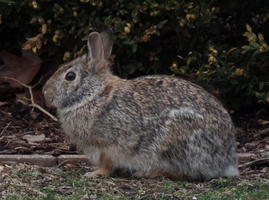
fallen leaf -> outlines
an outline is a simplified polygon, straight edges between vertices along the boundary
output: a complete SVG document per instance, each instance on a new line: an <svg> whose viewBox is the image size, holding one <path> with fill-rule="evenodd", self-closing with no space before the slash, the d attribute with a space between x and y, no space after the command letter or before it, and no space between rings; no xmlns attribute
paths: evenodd
<svg viewBox="0 0 269 200"><path fill-rule="evenodd" d="M40 68L41 63L41 59L40 58L29 51L22 50L22 56L18 56L10 53L6 51L1 51L0 54L0 58L3 60L4 64L0 66L0 85L5 83L9 83L9 85L5 87L14 88L22 88L23 86L17 82L7 78L12 78L17 80L18 81L23 83L26 84L30 83L38 72Z"/></svg>
<svg viewBox="0 0 269 200"><path fill-rule="evenodd" d="M24 134L23 139L27 140L28 143L34 143L41 142L45 140L45 135L43 134L39 134L41 135L25 135Z"/></svg>
<svg viewBox="0 0 269 200"><path fill-rule="evenodd" d="M33 37L29 38L27 38L27 41L22 45L22 49L26 50L39 49L42 47L42 42L43 34L43 30L45 33L47 29L47 25L44 24L45 27L42 26L42 33L39 34Z"/></svg>
<svg viewBox="0 0 269 200"><path fill-rule="evenodd" d="M252 149L256 148L256 147L259 143L259 141L253 141L251 142L245 143L245 147L252 150Z"/></svg>
<svg viewBox="0 0 269 200"><path fill-rule="evenodd" d="M240 162L244 162L248 160L252 160L250 159L255 158L255 154L253 153L238 153L238 158Z"/></svg>
<svg viewBox="0 0 269 200"><path fill-rule="evenodd" d="M0 106L4 106L9 104L11 102L4 102L0 101Z"/></svg>
<svg viewBox="0 0 269 200"><path fill-rule="evenodd" d="M259 119L257 123L260 125L265 125L269 124L269 121L260 119L260 121Z"/></svg>

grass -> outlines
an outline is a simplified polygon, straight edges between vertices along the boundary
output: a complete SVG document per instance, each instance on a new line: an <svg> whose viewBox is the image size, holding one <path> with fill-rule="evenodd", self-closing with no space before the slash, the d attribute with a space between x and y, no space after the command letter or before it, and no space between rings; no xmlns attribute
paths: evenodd
<svg viewBox="0 0 269 200"><path fill-rule="evenodd" d="M245 177L233 178L223 178L212 180L208 182L202 183L176 182L165 179L157 179L151 180L114 177L92 179L83 176L84 171L74 169L44 168L36 167L25 165L14 165L7 168L0 174L1 182L0 193L1 199L12 200L65 200L102 199L106 200L113 199L142 199L146 200L157 199L174 199L207 200L231 200L235 199L250 200L269 200L269 180L264 178L249 178Z"/></svg>

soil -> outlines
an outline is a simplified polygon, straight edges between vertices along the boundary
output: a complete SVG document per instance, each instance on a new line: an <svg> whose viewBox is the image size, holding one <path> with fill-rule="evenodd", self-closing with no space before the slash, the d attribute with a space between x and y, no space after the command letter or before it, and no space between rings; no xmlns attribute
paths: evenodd
<svg viewBox="0 0 269 200"><path fill-rule="evenodd" d="M0 154L47 154L52 155L69 154L73 154L77 153L73 147L68 142L59 124L38 110L34 110L28 106L24 105L22 103L16 102L6 105L0 107ZM36 136L41 136L40 139L35 140ZM33 141L30 139L32 135Z"/></svg>
<svg viewBox="0 0 269 200"><path fill-rule="evenodd" d="M0 104L0 154L47 154L51 155L70 154L75 154L79 153L75 150L74 146L69 143L60 127L59 123L54 121L46 115L38 110L32 108L17 101L8 101L5 103ZM258 173L269 178L269 121L252 121L243 117L235 119L237 132L236 134L238 149L240 173L247 174Z"/></svg>

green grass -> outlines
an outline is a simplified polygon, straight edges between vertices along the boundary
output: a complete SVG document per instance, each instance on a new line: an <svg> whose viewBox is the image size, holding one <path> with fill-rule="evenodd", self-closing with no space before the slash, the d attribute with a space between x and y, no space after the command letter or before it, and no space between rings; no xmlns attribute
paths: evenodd
<svg viewBox="0 0 269 200"><path fill-rule="evenodd" d="M254 181L256 182L250 182L243 185L237 186L231 186L219 188L218 190L214 191L210 191L204 194L200 195L198 199L205 200L227 200L234 199L255 200L264 200L269 199L269 185L259 182Z"/></svg>
<svg viewBox="0 0 269 200"><path fill-rule="evenodd" d="M106 200L115 199L119 200L130 199L142 199L146 200L157 199L172 199L225 200L240 200L269 200L269 180L260 178L254 179L242 178L224 178L212 180L208 182L202 183L176 182L165 179L157 179L153 180L120 178L121 177L92 179L83 176L84 172L78 171L72 169L68 170L52 169L46 168L46 170L41 172L37 169L31 167L24 169L20 168L11 173L9 182L6 186L8 190L2 199L11 200L72 200L95 199Z"/></svg>

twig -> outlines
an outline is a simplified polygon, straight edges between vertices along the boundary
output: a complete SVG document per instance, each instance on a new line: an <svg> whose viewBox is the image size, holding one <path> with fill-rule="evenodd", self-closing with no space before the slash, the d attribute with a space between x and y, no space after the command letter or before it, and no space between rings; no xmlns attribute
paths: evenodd
<svg viewBox="0 0 269 200"><path fill-rule="evenodd" d="M26 88L28 89L30 95L30 99L31 103L30 106L31 106L38 109L42 112L47 115L55 121L58 121L58 119L43 108L39 105L34 102L34 98L32 90L33 87L25 84L18 80L13 78L7 77L4 78L7 79L12 80L14 81Z"/></svg>
<svg viewBox="0 0 269 200"><path fill-rule="evenodd" d="M239 168L251 167L256 165L269 164L269 158L261 158L263 159L259 159L252 161L239 165Z"/></svg>
<svg viewBox="0 0 269 200"><path fill-rule="evenodd" d="M269 128L264 128L266 129L261 130L258 132L260 136L264 137L269 136Z"/></svg>
<svg viewBox="0 0 269 200"><path fill-rule="evenodd" d="M2 130L0 134L1 137L2 135L6 129L10 126L11 122L9 122Z"/></svg>
<svg viewBox="0 0 269 200"><path fill-rule="evenodd" d="M34 86L31 87L34 88L41 82L43 77L42 76Z"/></svg>

